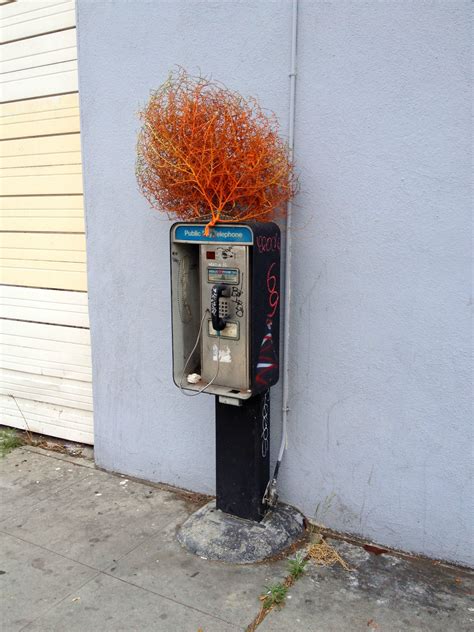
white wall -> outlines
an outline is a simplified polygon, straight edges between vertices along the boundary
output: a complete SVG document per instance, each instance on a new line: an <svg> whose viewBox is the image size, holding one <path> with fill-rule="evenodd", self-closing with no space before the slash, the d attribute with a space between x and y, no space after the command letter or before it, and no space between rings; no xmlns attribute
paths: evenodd
<svg viewBox="0 0 474 632"><path fill-rule="evenodd" d="M300 2L296 136L296 155L302 186L295 207L291 366L290 441L281 476L282 496L328 527L373 539L385 545L469 564L472 538L469 475L472 441L469 384L470 317L469 234L469 2L312 2ZM168 267L168 222L149 209L138 192L134 175L137 111L176 63L213 76L277 112L285 132L288 112L291 3L287 1L81 2L78 13L79 61L88 245L90 312L93 348L96 455L99 465L133 475L212 493L214 482L213 398L184 399L172 383ZM274 451L277 447L279 391L276 387L273 399Z"/></svg>

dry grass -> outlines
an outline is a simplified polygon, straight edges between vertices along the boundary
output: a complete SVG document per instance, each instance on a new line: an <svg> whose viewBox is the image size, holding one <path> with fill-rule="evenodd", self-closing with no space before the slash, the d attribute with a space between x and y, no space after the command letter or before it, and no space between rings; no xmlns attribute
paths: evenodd
<svg viewBox="0 0 474 632"><path fill-rule="evenodd" d="M319 536L319 541L316 542L309 545L307 552L307 557L313 562L318 565L329 567L339 563L345 570L349 571L353 570L339 554L335 548L328 544L326 540Z"/></svg>

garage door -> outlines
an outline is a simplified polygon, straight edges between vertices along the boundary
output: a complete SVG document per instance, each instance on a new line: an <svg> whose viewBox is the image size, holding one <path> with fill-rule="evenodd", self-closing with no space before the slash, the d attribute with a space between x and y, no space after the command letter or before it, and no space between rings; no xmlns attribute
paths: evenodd
<svg viewBox="0 0 474 632"><path fill-rule="evenodd" d="M0 267L0 423L71 440L93 443L93 435L90 341L88 319L86 261L82 189L75 19L75 6L72 0L17 0L0 3L0 28L3 44L1 52L0 83L2 102L0 109Z"/></svg>

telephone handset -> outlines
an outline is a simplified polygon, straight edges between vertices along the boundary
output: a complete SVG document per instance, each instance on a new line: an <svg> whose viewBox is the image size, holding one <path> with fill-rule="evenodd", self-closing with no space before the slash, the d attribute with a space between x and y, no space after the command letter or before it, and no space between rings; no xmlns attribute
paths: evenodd
<svg viewBox="0 0 474 632"><path fill-rule="evenodd" d="M212 326L215 331L221 331L225 329L228 319L227 317L220 317L220 301L221 297L230 297L230 287L224 284L216 284L212 286L211 293L211 316Z"/></svg>

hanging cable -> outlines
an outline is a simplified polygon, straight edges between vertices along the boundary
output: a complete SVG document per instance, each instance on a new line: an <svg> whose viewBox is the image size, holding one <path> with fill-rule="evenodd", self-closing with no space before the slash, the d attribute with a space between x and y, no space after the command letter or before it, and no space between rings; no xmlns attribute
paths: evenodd
<svg viewBox="0 0 474 632"><path fill-rule="evenodd" d="M217 353L217 367L216 372L212 379L203 387L199 390L193 393L187 393L183 385L183 380L185 376L187 366L197 347L201 336L203 324L207 313L210 314L209 309L206 308L200 321L200 325L195 343L185 363L179 384L179 388L182 394L188 397L194 397L204 392L207 388L213 384L218 375L220 366L220 346L221 340L219 330L217 333L218 338Z"/></svg>

